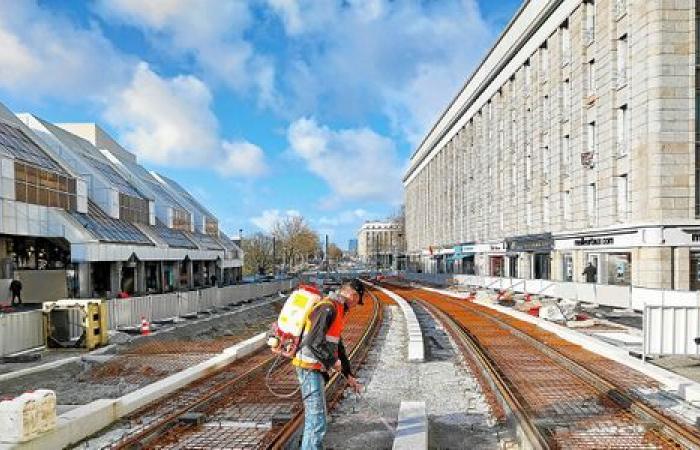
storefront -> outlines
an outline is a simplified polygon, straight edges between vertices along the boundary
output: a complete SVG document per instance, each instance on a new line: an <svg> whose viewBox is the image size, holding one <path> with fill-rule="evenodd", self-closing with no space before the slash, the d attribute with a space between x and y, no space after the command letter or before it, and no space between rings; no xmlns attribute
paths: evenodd
<svg viewBox="0 0 700 450"><path fill-rule="evenodd" d="M454 252L452 256L455 266L455 273L471 275L475 275L475 247L473 243L465 244L458 245L453 248Z"/></svg>
<svg viewBox="0 0 700 450"><path fill-rule="evenodd" d="M518 253L522 258L515 259L522 264L527 264L529 270L523 271L516 269L516 273L528 274L529 278L540 279L551 279L551 254L554 247L554 243L551 233L544 234L529 235L510 238L506 240L506 246L509 253ZM524 257L525 261L518 261Z"/></svg>
<svg viewBox="0 0 700 450"><path fill-rule="evenodd" d="M561 280L614 285L630 285L632 281L633 255L635 248L645 244L643 234L636 230L631 231L590 234L578 236L557 237L555 245L561 264ZM653 235L648 235L649 243L653 243Z"/></svg>

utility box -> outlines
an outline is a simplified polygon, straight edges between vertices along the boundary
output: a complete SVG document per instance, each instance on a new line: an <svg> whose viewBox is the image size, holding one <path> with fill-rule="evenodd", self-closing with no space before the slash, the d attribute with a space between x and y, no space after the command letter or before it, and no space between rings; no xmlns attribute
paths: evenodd
<svg viewBox="0 0 700 450"><path fill-rule="evenodd" d="M47 348L84 348L89 350L108 344L108 325L107 304L100 299L63 299L43 303L44 326Z"/></svg>

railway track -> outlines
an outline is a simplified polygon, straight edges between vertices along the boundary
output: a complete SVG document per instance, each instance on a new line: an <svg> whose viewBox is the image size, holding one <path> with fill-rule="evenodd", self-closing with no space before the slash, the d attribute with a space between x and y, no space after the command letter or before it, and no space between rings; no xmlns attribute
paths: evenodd
<svg viewBox="0 0 700 450"><path fill-rule="evenodd" d="M296 434L303 422L303 408L298 393L289 398L281 398L270 393L265 382L266 375L275 362L275 358L267 349L263 349L181 389L164 398L152 403L124 419L118 428L122 431L118 438L101 447L105 449L250 449L255 448L282 449ZM359 305L350 312L343 336L353 366L357 366L364 360L381 321L382 308L374 294L370 291L369 301ZM270 375L276 391L292 394L299 388L294 369L287 361L273 366ZM337 375L326 386L329 409L341 398L346 381Z"/></svg>
<svg viewBox="0 0 700 450"><path fill-rule="evenodd" d="M700 449L700 432L695 428L646 403L637 392L658 389L657 383L640 373L577 346L535 326L483 306L421 289L390 285L386 287L409 300L418 301L440 320L461 349L481 373L480 379L497 418L507 423L521 448L546 449L604 448L609 449Z"/></svg>

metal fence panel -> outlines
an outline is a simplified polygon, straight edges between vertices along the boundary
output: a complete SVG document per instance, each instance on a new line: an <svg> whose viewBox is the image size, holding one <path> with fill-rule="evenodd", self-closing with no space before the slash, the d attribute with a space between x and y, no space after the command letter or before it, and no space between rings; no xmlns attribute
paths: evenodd
<svg viewBox="0 0 700 450"><path fill-rule="evenodd" d="M700 347L693 342L696 337L700 337L700 307L646 305L644 309L643 336L643 349L644 355L662 356L667 355L685 355L700 356Z"/></svg>
<svg viewBox="0 0 700 450"><path fill-rule="evenodd" d="M26 312L7 314L0 316L0 356L2 356L43 345L45 341L43 326L43 316L41 311L31 311Z"/></svg>

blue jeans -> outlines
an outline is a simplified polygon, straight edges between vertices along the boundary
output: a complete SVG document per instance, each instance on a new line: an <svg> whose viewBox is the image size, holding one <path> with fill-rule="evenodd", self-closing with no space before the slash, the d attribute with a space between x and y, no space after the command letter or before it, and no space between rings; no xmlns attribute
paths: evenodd
<svg viewBox="0 0 700 450"><path fill-rule="evenodd" d="M326 414L326 403L324 387L325 382L322 375L319 371L303 369L296 367L297 376L301 387L301 393L304 405L304 410L305 420L301 450L323 450L323 440L327 429Z"/></svg>

